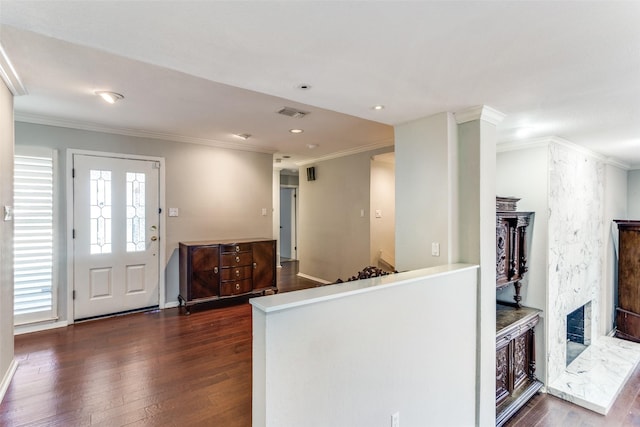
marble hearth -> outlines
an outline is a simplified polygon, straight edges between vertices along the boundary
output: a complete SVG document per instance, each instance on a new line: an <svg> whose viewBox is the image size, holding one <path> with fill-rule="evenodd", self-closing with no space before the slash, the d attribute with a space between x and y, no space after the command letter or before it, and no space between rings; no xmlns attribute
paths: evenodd
<svg viewBox="0 0 640 427"><path fill-rule="evenodd" d="M601 336L589 346L570 364L566 368L563 373L547 386L548 393L601 414L606 415L613 404L623 386L637 365L640 361L640 344L607 336Z"/></svg>

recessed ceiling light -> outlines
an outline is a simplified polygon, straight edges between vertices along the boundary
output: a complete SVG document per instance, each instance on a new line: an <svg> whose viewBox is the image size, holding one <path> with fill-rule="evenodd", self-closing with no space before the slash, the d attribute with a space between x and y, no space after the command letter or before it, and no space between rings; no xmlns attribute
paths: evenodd
<svg viewBox="0 0 640 427"><path fill-rule="evenodd" d="M95 94L99 96L106 102L112 104L119 100L124 99L123 95L118 93L107 91L95 91Z"/></svg>
<svg viewBox="0 0 640 427"><path fill-rule="evenodd" d="M298 88L302 90L307 90L311 89L312 86L308 84L303 84L305 83L298 85Z"/></svg>
<svg viewBox="0 0 640 427"><path fill-rule="evenodd" d="M318 147L318 144L307 144L307 147L310 149L314 149Z"/></svg>
<svg viewBox="0 0 640 427"><path fill-rule="evenodd" d="M301 129L290 129L289 132L295 134L299 134L305 132Z"/></svg>
<svg viewBox="0 0 640 427"><path fill-rule="evenodd" d="M375 105L371 108L374 110L383 110L385 108L384 105Z"/></svg>
<svg viewBox="0 0 640 427"><path fill-rule="evenodd" d="M246 140L250 138L252 136L249 134L244 133L242 134L234 134L235 137L240 138Z"/></svg>

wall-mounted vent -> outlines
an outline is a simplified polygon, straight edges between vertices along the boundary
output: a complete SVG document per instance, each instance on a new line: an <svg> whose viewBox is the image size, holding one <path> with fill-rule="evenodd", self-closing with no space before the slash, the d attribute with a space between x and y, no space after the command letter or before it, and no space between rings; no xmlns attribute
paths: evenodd
<svg viewBox="0 0 640 427"><path fill-rule="evenodd" d="M306 116L306 115L310 113L305 111L300 110L290 107L284 107L278 111L276 112L279 114L294 118L302 118Z"/></svg>

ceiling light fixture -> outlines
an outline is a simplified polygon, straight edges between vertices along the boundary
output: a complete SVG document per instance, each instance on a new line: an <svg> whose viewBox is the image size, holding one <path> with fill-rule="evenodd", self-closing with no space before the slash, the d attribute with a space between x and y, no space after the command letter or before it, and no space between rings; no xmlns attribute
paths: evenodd
<svg viewBox="0 0 640 427"><path fill-rule="evenodd" d="M299 134L304 132L304 130L300 129L290 129L289 132L295 134Z"/></svg>
<svg viewBox="0 0 640 427"><path fill-rule="evenodd" d="M242 134L234 134L235 137L245 140L249 139L251 136L251 134L244 133Z"/></svg>
<svg viewBox="0 0 640 427"><path fill-rule="evenodd" d="M376 111L383 110L385 108L384 105L375 105L371 108L374 110L378 110Z"/></svg>
<svg viewBox="0 0 640 427"><path fill-rule="evenodd" d="M314 149L318 147L318 144L307 144L307 147L310 149Z"/></svg>
<svg viewBox="0 0 640 427"><path fill-rule="evenodd" d="M115 102L119 100L124 99L123 95L118 93L107 91L95 91L96 95L101 97L104 101L110 104L114 104Z"/></svg>

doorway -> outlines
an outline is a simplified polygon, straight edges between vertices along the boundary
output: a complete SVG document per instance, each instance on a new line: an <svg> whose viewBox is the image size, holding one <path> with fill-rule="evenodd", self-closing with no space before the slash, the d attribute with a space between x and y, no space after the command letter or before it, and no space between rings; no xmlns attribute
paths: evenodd
<svg viewBox="0 0 640 427"><path fill-rule="evenodd" d="M155 160L104 155L73 153L71 160L73 171L72 198L73 208L72 212L73 319L77 320L157 306L160 304L160 173L160 162Z"/></svg>
<svg viewBox="0 0 640 427"><path fill-rule="evenodd" d="M293 260L297 259L297 187L280 187L280 255L281 261Z"/></svg>

